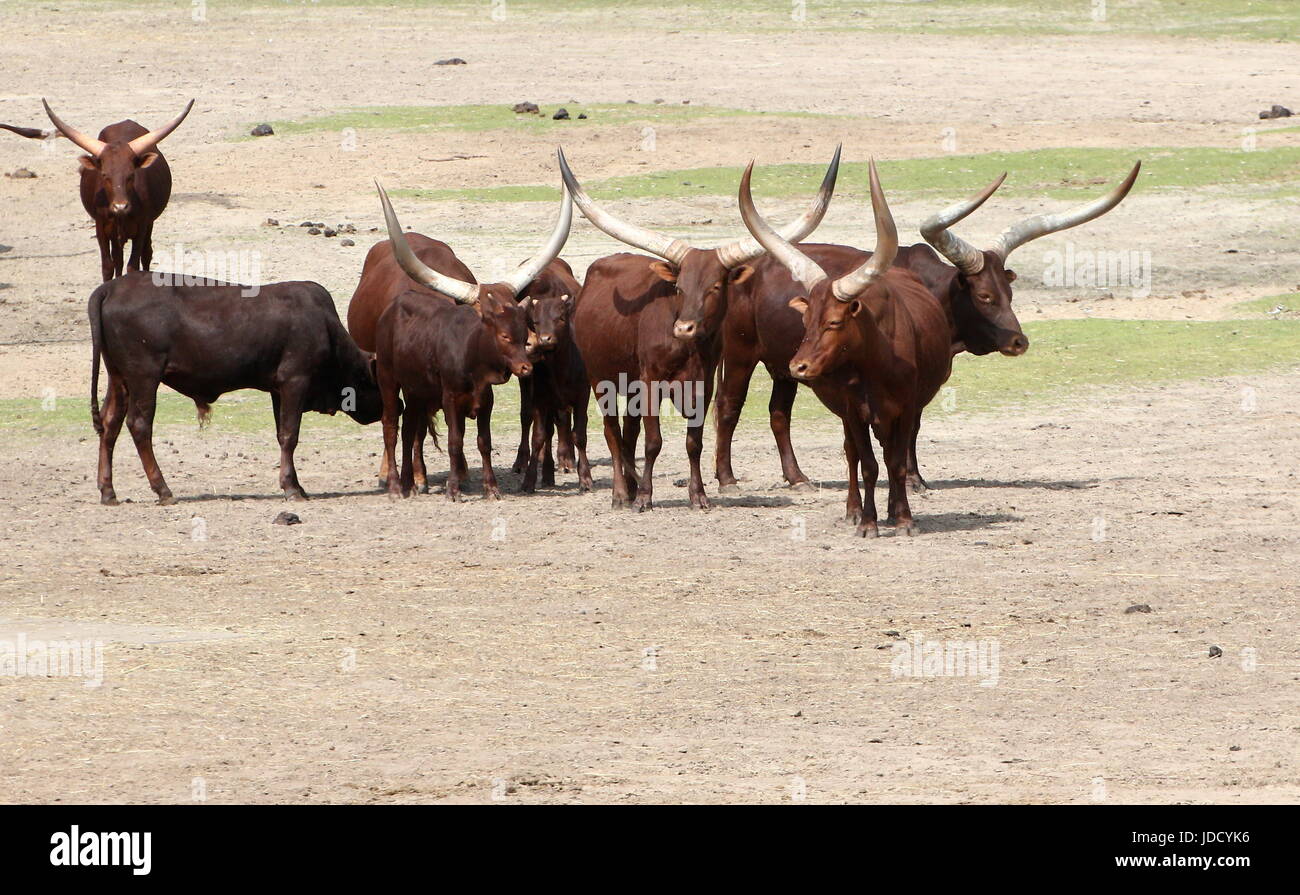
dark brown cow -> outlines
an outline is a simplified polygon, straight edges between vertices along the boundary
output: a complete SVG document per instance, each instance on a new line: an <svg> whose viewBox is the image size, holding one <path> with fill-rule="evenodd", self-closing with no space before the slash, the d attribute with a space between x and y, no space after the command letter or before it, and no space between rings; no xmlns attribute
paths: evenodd
<svg viewBox="0 0 1300 895"><path fill-rule="evenodd" d="M587 492L593 486L587 451L587 410L590 388L585 367L573 336L572 317L580 287L566 262L556 258L529 286L525 293L530 301L527 314L530 337L535 343L529 355L534 364L533 375L519 380L521 405L521 441L514 471L524 473L521 489L526 492L535 491L540 463L542 486L555 485L555 463L551 454L551 434L559 428L558 455L562 470L573 471L575 450L580 489Z"/></svg>
<svg viewBox="0 0 1300 895"><path fill-rule="evenodd" d="M590 267L577 305L574 321L575 338L601 407L606 438L614 464L612 505L648 510L653 508L653 465L662 444L658 415L660 397L671 397L680 412L691 414L685 440L691 469L688 491L691 507L709 508L699 468L703 431L721 348L720 328L727 311L729 293L752 275L750 261L763 253L762 245L745 238L708 251L616 218L596 205L579 185L560 150L559 161L566 185L584 216L608 235L664 259L624 253L601 258ZM811 233L824 216L837 176L840 154L838 147L811 208L781 232L795 242ZM622 434L612 394L628 396L629 391L643 395L644 412L625 414ZM642 419L646 428L645 473L638 479L633 458Z"/></svg>
<svg viewBox="0 0 1300 895"><path fill-rule="evenodd" d="M180 125L193 106L193 99L178 117L158 130L150 131L130 119L107 126L93 139L66 125L42 99L46 112L58 132L89 154L80 158L80 195L83 206L94 222L101 256L102 279L106 282L128 270L149 270L152 258L152 234L154 223L168 204L172 184L170 168L156 145ZM4 128L28 138L47 138L49 131L0 125ZM123 255L126 241L131 240L131 252L124 268Z"/></svg>
<svg viewBox="0 0 1300 895"><path fill-rule="evenodd" d="M377 376L384 404L383 421L388 490L392 496L410 496L415 485L414 449L423 438L432 414L442 409L447 422L451 467L446 490L448 499L460 500L460 484L468 472L463 450L465 418L476 418L486 496L499 500L500 492L491 463L490 417L493 404L492 386L506 382L510 375L529 376L533 368L527 356L527 312L531 299L518 297L532 280L558 256L570 229L573 205L566 192L555 228L546 246L499 283L477 284L447 274L423 263L411 248L382 186L379 191L394 257L403 272L438 294L410 290L399 295L383 310L374 329L377 358ZM399 480L394 454L403 397L406 405L401 424L404 457Z"/></svg>
<svg viewBox="0 0 1300 895"><path fill-rule="evenodd" d="M889 482L889 515L900 533L915 534L916 528L907 499L908 448L920 413L950 375L952 353L949 323L940 302L912 272L892 266L898 246L897 232L872 162L870 166L870 182L878 242L873 256L857 269L832 280L814 260L784 239L757 214L750 192L751 163L742 180L740 194L741 215L751 232L775 258L781 261L803 288L804 295L789 302L804 317L805 335L789 364L790 374L800 381L813 382L826 376L856 375L865 391L867 408L846 406L841 413L849 471L850 491L847 507L851 517L860 506L859 535L879 534L874 492L878 470L868 436L868 422L882 445ZM854 473L860 463L863 467L865 496L859 493Z"/></svg>
<svg viewBox="0 0 1300 895"><path fill-rule="evenodd" d="M957 203L926 219L921 231L928 243L901 247L893 263L914 272L941 303L949 320L953 353L1022 355L1029 345L1011 306L1015 273L1004 265L1010 252L1031 239L1084 223L1110 211L1128 194L1140 169L1140 162L1117 188L1093 202L1063 214L1034 216L1008 229L989 250L977 251L947 229L980 207L1004 181L1005 174L972 199ZM788 373L788 363L803 336L803 319L786 305L798 287L782 264L768 256L755 261L755 274L743 289L732 293L724 329L723 368L717 395L716 472L722 491L738 488L731 463L731 444L755 366L762 362L774 379L768 411L785 478L795 488L810 487L796 460L790 438L789 421L798 383ZM813 244L801 248L833 277L842 264L860 253L850 247ZM909 482L914 490L924 490L913 443L909 450Z"/></svg>
<svg viewBox="0 0 1300 895"><path fill-rule="evenodd" d="M98 481L102 504L117 504L112 478L113 448L125 419L151 486L163 505L175 502L153 454L152 431L158 385L164 384L194 400L203 420L211 404L227 392L247 388L270 391L281 452L280 485L287 497L305 499L293 461L303 411L345 412L364 425L378 420L381 412L380 396L371 372L371 356L361 351L345 331L327 290L313 282L286 282L260 286L253 297L245 285L160 286L149 273L133 272L97 287L88 305L93 348L91 395L92 422L100 440ZM102 418L97 397L100 357L109 376Z"/></svg>

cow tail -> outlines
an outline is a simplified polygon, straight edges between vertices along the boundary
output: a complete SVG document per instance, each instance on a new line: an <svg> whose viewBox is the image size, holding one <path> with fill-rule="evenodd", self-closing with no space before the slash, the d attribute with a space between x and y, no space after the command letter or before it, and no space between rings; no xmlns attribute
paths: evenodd
<svg viewBox="0 0 1300 895"><path fill-rule="evenodd" d="M428 432L433 444L434 449L440 451L442 450L439 440L436 422L436 411L431 411L428 416Z"/></svg>
<svg viewBox="0 0 1300 895"><path fill-rule="evenodd" d="M92 340L92 375L90 391L90 402L92 423L95 433L102 436L104 431L98 398L99 371L102 349L102 305L107 292L107 284L103 284L95 289L90 298L88 311Z"/></svg>

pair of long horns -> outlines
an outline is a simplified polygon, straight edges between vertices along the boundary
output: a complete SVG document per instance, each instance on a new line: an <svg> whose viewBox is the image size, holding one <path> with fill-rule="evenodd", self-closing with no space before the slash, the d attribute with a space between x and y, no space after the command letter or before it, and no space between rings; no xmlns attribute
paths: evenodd
<svg viewBox="0 0 1300 895"><path fill-rule="evenodd" d="M1137 179L1141 166L1140 160L1134 166L1125 180L1105 196L1067 212L1032 216L1006 229L988 249L1004 262L1015 249L1034 239L1088 222L1110 211L1126 197ZM982 192L968 200L953 204L925 220L920 229L925 240L964 273L972 275L983 269L984 253L951 232L949 228L979 208L1000 186L1006 177L1005 172Z"/></svg>
<svg viewBox="0 0 1300 895"><path fill-rule="evenodd" d="M874 160L869 163L871 196L876 228L876 246L872 257L858 268L833 282L831 288L832 294L841 301L852 301L889 269L898 251L897 229L880 184ZM739 196L741 216L746 226L760 244L790 271L809 293L819 283L827 279L827 274L819 265L768 224L757 211L752 198L750 186L753 164L751 160L741 181Z"/></svg>
<svg viewBox="0 0 1300 895"><path fill-rule="evenodd" d="M565 185L583 214L595 226L614 238L631 246L657 255L675 265L680 265L693 246L682 240L670 237L619 219L595 204L585 192L569 167L562 149L557 149L557 156ZM824 216L835 187L842 148L838 145L812 206L799 218L779 231L782 238L792 242L800 241L814 231ZM748 238L728 243L716 249L719 260L726 268L733 268L762 254L764 246L754 239Z"/></svg>
<svg viewBox="0 0 1300 895"><path fill-rule="evenodd" d="M402 269L413 279L452 299L459 304L477 305L482 291L481 285L468 283L441 273L424 264L413 252L403 234L402 228L384 188L376 182L395 257ZM552 261L558 256L566 241L571 227L573 203L568 192L564 191L560 212L554 229L547 243L538 253L515 269L502 283L516 296Z"/></svg>
<svg viewBox="0 0 1300 895"><path fill-rule="evenodd" d="M65 137L94 157L98 158L107 146L105 142L88 136L66 124L54 113L47 102L42 98L43 106L52 123ZM182 123L193 107L194 101L192 98L182 113L165 126L129 141L129 145L135 155L140 156L150 151Z"/></svg>

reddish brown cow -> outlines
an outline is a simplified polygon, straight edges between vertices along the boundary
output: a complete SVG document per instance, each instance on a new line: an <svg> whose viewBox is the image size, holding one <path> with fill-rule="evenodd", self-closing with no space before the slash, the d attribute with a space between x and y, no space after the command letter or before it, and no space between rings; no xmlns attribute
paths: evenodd
<svg viewBox="0 0 1300 895"><path fill-rule="evenodd" d="M520 292L557 256L569 233L573 206L566 192L557 224L545 248L499 283L475 285L424 264L410 247L384 190L379 190L395 260L410 277L439 294L432 296L416 290L402 292L383 310L374 329L377 358L377 377L384 403L383 422L388 493L409 497L415 484L414 448L423 438L432 414L442 409L447 422L451 467L446 492L449 499L460 500L460 483L468 474L462 445L466 418L476 419L486 495L497 500L501 495L491 463L490 419L493 402L491 386L506 382L510 375L529 376L533 368L527 356L527 298L519 299ZM403 454L400 482L394 456L402 398L406 399L401 427Z"/></svg>
<svg viewBox="0 0 1300 895"><path fill-rule="evenodd" d="M738 240L707 251L619 219L595 205L576 180L561 150L559 160L565 184L585 217L612 237L665 259L623 253L600 259L590 267L574 315L574 335L601 407L606 438L614 462L613 506L633 505L638 511L653 509L653 465L662 444L658 415L660 398L671 397L680 412L690 416L685 444L690 462L689 499L692 507L709 508L699 468L703 431L721 347L720 328L727 311L729 293L751 277L750 261L762 253L762 246L751 239ZM820 223L834 189L840 154L838 147L811 209L783 230L784 238L800 241ZM626 413L621 435L614 393L624 396L640 392L644 409ZM633 458L642 418L646 427L645 470L638 481Z"/></svg>
<svg viewBox="0 0 1300 895"><path fill-rule="evenodd" d="M180 125L193 106L193 99L178 117L160 129L150 131L130 119L107 126L93 139L66 125L42 99L47 114L59 133L87 152L80 160L80 195L83 206L94 222L101 256L102 280L106 282L124 272L123 254L126 241L131 240L131 251L124 269L149 271L152 258L152 234L154 223L168 204L172 184L170 168L156 145ZM4 128L28 138L46 138L49 132L0 124Z"/></svg>
<svg viewBox="0 0 1300 895"><path fill-rule="evenodd" d="M891 266L898 248L897 232L872 162L870 166L870 185L877 232L876 251L861 267L832 280L817 263L783 238L758 215L749 191L752 162L741 182L740 199L742 217L751 232L777 260L781 261L803 288L804 295L789 302L804 317L805 335L789 364L790 374L800 381L813 382L826 376L856 375L865 391L868 408L846 406L841 413L851 487L847 506L850 517L860 508L859 535L879 534L874 494L877 470L867 431L870 423L882 445L889 482L889 515L900 533L914 534L916 530L907 498L908 447L920 413L950 374L952 353L949 323L940 302L912 272ZM863 464L865 495L859 493L854 471Z"/></svg>
<svg viewBox="0 0 1300 895"><path fill-rule="evenodd" d="M1022 355L1029 345L1011 306L1015 272L1004 265L1010 252L1031 239L1090 221L1115 207L1129 192L1140 170L1140 162L1116 189L1091 203L1059 215L1038 215L1009 228L989 250L976 250L947 229L980 207L1003 182L1005 174L972 199L957 203L926 219L921 231L928 243L901 247L893 263L914 272L940 301L949 320L953 353ZM799 288L783 265L768 256L755 261L755 274L743 289L732 293L724 329L723 369L717 397L716 472L722 491L738 488L731 463L731 444L755 366L762 362L774 379L768 411L785 478L794 488L810 487L796 460L790 438L789 421L798 383L788 373L788 364L804 334L802 318L786 305ZM846 246L804 245L802 250L834 277L840 266L861 253ZM923 490L914 441L909 450L909 482L914 490Z"/></svg>

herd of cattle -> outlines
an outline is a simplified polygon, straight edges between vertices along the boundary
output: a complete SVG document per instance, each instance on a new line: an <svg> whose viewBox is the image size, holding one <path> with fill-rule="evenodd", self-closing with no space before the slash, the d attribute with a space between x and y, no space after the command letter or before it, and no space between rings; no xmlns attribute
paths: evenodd
<svg viewBox="0 0 1300 895"><path fill-rule="evenodd" d="M709 410L717 377L715 471L722 492L736 489L730 445L755 367L762 362L773 379L769 413L785 479L794 488L810 487L791 446L790 420L798 383L805 383L842 422L848 477L847 515L859 535L878 534L875 489L879 468L867 433L874 431L883 453L889 488L888 517L900 533L916 532L907 492L923 488L915 445L922 412L949 377L956 353L1021 355L1029 344L1012 309L1010 254L1030 240L1087 222L1113 209L1139 176L1140 161L1108 195L1066 213L1036 215L1011 226L986 250L965 242L950 229L988 200L1006 178L926 219L920 232L926 242L902 247L873 162L868 167L877 241L872 253L842 245L800 244L821 223L835 186L841 156L838 148L809 210L779 230L758 215L750 193L752 162L739 183L739 212L750 237L706 250L617 218L590 200L559 151L563 198L556 224L544 247L499 283L483 284L443 241L404 232L385 191L378 188L389 237L370 248L343 327L329 292L314 282L260 285L252 298L243 284L187 284L150 271L152 227L170 196L171 174L157 144L182 123L193 102L174 121L152 132L130 120L107 126L92 140L45 108L56 132L0 125L26 137L63 136L80 147L81 201L95 223L104 280L88 301L93 354L90 410L99 441L98 484L103 504L117 504L112 481L112 450L125 421L159 503L174 502L152 450L152 425L160 382L195 401L202 419L221 394L249 388L270 392L281 446L280 485L288 497L305 498L293 463L303 411L344 412L363 425L382 420L384 450L379 479L392 496L428 489L423 447L437 411L444 412L450 466L445 495L456 501L469 474L463 446L467 418L475 420L485 495L501 497L491 458L492 387L520 378L522 436L515 464L524 491L553 483L556 467L578 474L582 491L592 487L586 432L590 396L626 398L634 384L651 392L647 406L598 400L612 464L613 505L652 509L654 465L661 448L660 397ZM581 284L560 254L569 233L574 202L596 228L646 254L618 253L594 261ZM703 413L686 426L690 504L708 508L701 466ZM103 411L97 398L100 358L108 375ZM638 472L634 454L645 425L644 463Z"/></svg>

